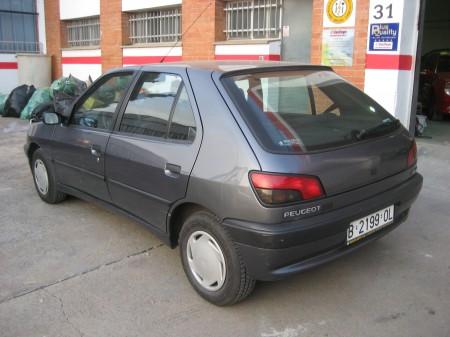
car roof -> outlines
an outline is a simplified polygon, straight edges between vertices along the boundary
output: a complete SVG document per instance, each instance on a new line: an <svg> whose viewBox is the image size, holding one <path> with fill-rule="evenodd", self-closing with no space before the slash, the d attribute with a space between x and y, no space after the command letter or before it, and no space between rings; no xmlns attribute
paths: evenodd
<svg viewBox="0 0 450 337"><path fill-rule="evenodd" d="M331 70L330 67L291 62L279 61L192 61L188 62L171 62L165 63L147 64L139 66L135 66L127 67L127 69L156 70L154 69L163 68L165 72L169 69L184 69L224 73L254 69L275 68L291 67L299 68L323 70Z"/></svg>

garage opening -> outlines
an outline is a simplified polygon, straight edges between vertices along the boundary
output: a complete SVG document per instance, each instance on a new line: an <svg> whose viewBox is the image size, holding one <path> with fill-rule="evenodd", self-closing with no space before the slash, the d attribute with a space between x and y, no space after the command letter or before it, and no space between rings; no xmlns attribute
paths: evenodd
<svg viewBox="0 0 450 337"><path fill-rule="evenodd" d="M418 87L418 100L419 104L418 111L418 118L420 118L420 109L423 115L427 117L427 127L424 132L425 137L432 137L434 141L450 141L450 18L448 14L450 11L450 2L447 0L427 0L426 2L423 20L423 31L421 49L418 54L421 58L420 73Z"/></svg>

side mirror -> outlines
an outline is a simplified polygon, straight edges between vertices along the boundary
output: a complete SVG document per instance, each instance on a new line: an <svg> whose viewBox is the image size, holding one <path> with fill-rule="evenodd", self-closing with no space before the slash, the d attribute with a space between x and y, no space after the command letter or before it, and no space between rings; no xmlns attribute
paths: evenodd
<svg viewBox="0 0 450 337"><path fill-rule="evenodd" d="M59 115L53 112L44 112L43 116L43 120L44 124L49 125L57 125L61 123L61 119Z"/></svg>

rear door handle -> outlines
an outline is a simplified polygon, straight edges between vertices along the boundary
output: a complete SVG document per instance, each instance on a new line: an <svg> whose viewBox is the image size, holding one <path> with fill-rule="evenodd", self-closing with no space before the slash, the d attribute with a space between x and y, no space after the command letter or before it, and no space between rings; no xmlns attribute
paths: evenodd
<svg viewBox="0 0 450 337"><path fill-rule="evenodd" d="M170 177L177 178L181 173L181 166L173 164L167 163L166 162L164 171L165 175Z"/></svg>
<svg viewBox="0 0 450 337"><path fill-rule="evenodd" d="M100 157L101 155L101 150L100 146L96 145L91 145L90 150L91 154L96 157Z"/></svg>

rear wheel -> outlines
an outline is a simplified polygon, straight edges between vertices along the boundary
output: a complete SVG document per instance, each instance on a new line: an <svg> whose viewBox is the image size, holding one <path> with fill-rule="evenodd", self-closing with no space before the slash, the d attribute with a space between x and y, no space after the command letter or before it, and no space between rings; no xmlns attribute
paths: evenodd
<svg viewBox="0 0 450 337"><path fill-rule="evenodd" d="M32 154L31 167L34 181L36 189L41 199L46 202L51 204L55 204L61 202L66 198L66 194L62 193L57 190L56 179L54 173L53 168L49 162L43 154L41 149L38 149Z"/></svg>
<svg viewBox="0 0 450 337"><path fill-rule="evenodd" d="M207 212L201 211L190 216L185 222L180 233L179 240L181 258L184 270L191 284L198 293L204 298L210 302L217 305L230 305L239 302L248 296L254 288L255 282L253 278L248 274L247 269L237 250L232 240L214 216Z"/></svg>

